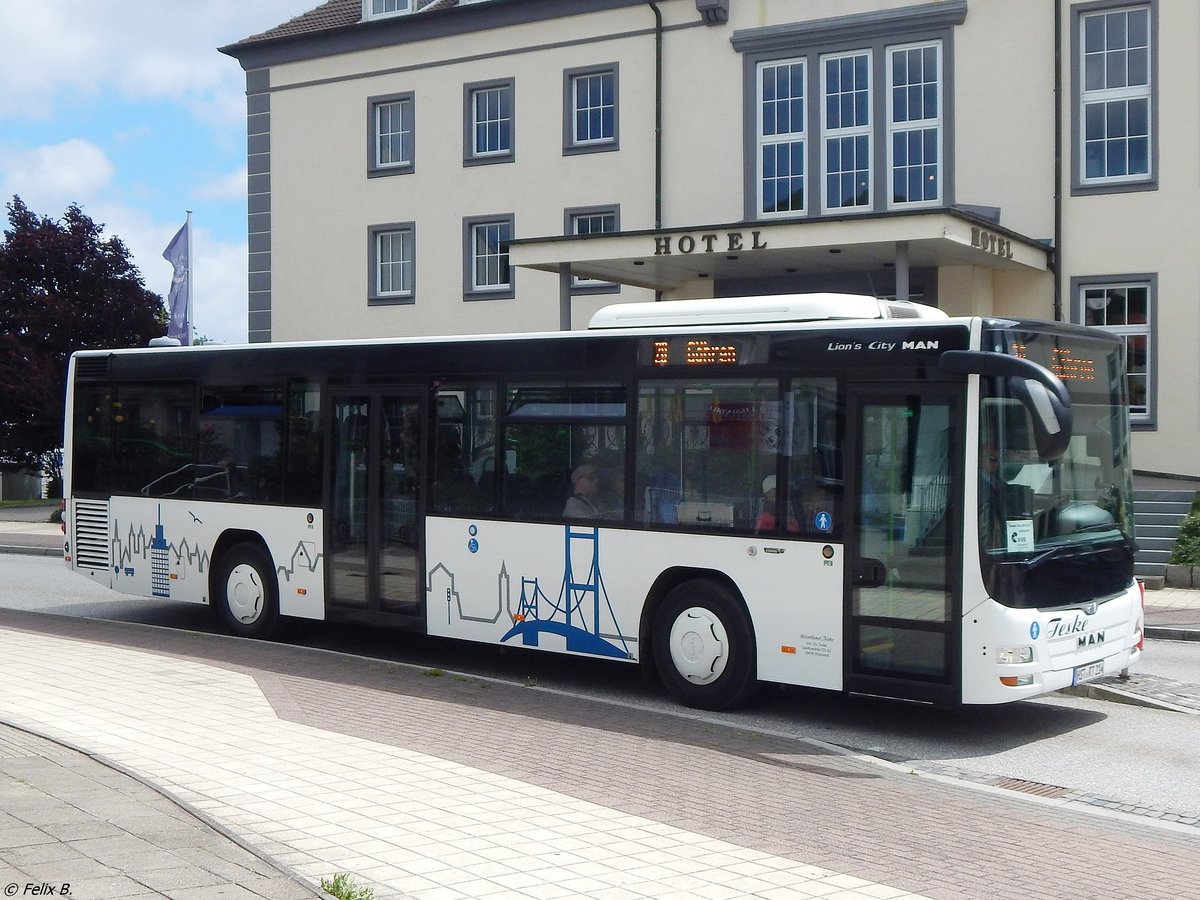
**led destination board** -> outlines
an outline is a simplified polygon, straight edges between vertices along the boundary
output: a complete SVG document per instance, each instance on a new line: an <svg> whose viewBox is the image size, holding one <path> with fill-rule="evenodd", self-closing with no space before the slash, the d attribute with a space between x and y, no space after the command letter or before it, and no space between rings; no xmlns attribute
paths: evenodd
<svg viewBox="0 0 1200 900"><path fill-rule="evenodd" d="M723 367L744 365L761 362L761 348L766 345L756 336L726 336L715 337L677 336L649 339L642 342L639 349L639 364L657 367L677 366L686 367Z"/></svg>
<svg viewBox="0 0 1200 900"><path fill-rule="evenodd" d="M1097 377L1095 359L1077 354L1069 348L1061 346L1050 346L1049 351L1049 359L1043 364L1062 381L1094 381ZM1028 359L1028 346L1023 343L1012 343L1012 353L1019 358Z"/></svg>

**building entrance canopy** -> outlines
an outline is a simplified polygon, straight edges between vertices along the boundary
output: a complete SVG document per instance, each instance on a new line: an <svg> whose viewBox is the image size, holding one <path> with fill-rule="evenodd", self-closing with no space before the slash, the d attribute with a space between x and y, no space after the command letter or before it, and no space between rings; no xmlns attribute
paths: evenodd
<svg viewBox="0 0 1200 900"><path fill-rule="evenodd" d="M669 292L700 279L774 279L796 274L833 276L896 266L898 282L905 282L907 269L970 266L992 269L1047 271L1051 246L956 210L933 211L797 221L744 223L597 235L517 239L510 245L510 261L515 266L562 273L567 265L571 275Z"/></svg>

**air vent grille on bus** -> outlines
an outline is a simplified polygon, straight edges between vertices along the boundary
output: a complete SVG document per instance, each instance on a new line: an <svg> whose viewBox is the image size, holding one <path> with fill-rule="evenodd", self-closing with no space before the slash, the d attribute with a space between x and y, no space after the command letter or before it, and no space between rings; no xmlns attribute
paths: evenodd
<svg viewBox="0 0 1200 900"><path fill-rule="evenodd" d="M77 566L84 568L105 569L109 568L109 528L108 501L76 500L72 504L72 515L74 558Z"/></svg>
<svg viewBox="0 0 1200 900"><path fill-rule="evenodd" d="M76 377L83 379L109 379L109 366L110 356L104 356L81 356L76 359Z"/></svg>

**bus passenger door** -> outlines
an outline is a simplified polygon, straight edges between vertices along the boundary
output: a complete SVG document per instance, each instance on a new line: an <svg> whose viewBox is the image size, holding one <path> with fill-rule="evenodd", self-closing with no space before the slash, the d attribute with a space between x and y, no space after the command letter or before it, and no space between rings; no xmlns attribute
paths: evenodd
<svg viewBox="0 0 1200 900"><path fill-rule="evenodd" d="M845 678L846 690L948 704L959 700L959 675L961 588L961 404L957 393L928 384L906 386L848 385L849 412L847 477L849 522L846 545Z"/></svg>
<svg viewBox="0 0 1200 900"><path fill-rule="evenodd" d="M401 391L392 388L335 393L332 398L331 470L328 525L329 603L339 609L417 615L422 603L421 489L424 470L424 393Z"/></svg>

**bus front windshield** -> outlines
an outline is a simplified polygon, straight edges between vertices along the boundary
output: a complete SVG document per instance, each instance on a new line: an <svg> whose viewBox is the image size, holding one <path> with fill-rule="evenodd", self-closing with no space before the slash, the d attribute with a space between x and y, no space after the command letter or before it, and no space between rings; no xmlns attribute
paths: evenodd
<svg viewBox="0 0 1200 900"><path fill-rule="evenodd" d="M1013 394L1011 382L1003 377L984 377L980 421L980 461L978 507L981 560L985 582L992 596L1008 606L1051 607L1103 599L1127 589L1133 577L1133 518L1129 428L1122 344L1106 335L1082 335L1078 329L1035 331L1011 325L986 332L984 348L1035 361L1058 376L1070 394L1073 419L1069 444L1060 458L1046 459L1039 454L1030 409Z"/></svg>

